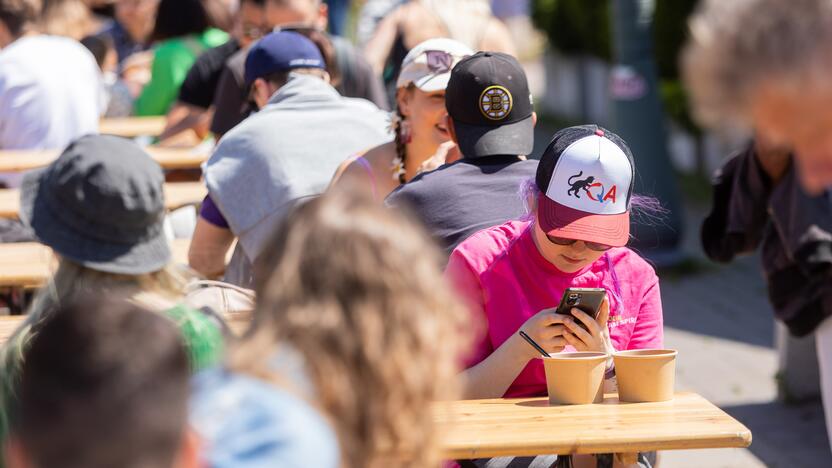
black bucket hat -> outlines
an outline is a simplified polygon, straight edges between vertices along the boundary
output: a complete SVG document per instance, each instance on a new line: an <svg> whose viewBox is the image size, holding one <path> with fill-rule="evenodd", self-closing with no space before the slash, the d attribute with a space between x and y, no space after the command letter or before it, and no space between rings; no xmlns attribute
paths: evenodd
<svg viewBox="0 0 832 468"><path fill-rule="evenodd" d="M164 176L160 167L149 155L131 140L109 135L92 135L82 137L70 144L57 159L46 168L26 174L21 189L20 219L32 229L40 241L62 256L91 269L111 273L137 275L161 270L171 260L171 252L162 227L165 213L163 189Z"/></svg>

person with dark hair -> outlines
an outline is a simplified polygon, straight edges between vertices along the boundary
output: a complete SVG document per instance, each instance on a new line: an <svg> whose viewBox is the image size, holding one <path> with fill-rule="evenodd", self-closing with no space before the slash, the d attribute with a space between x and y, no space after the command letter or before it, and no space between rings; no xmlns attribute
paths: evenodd
<svg viewBox="0 0 832 468"><path fill-rule="evenodd" d="M114 0L114 19L97 34L109 37L113 41L118 57L120 67L124 66L128 58L138 53L146 51L149 47L151 34L153 30L159 0Z"/></svg>
<svg viewBox="0 0 832 468"><path fill-rule="evenodd" d="M179 90L177 101L167 113L167 123L164 131L158 138L163 141L187 130L193 130L200 140L208 135L213 112L212 105L219 80L226 62L231 56L242 48L247 48L255 41L268 32L264 18L264 0L241 0L234 19L230 40L222 45L207 50L198 57L188 72Z"/></svg>
<svg viewBox="0 0 832 468"><path fill-rule="evenodd" d="M320 50L306 37L292 30L270 33L252 46L245 64L246 81L250 87L250 96L260 110L222 138L205 167L205 179L209 194L203 203L189 250L189 265L210 279L225 274L226 281L248 287L251 281L250 266L267 246L268 237L294 203L323 193L340 163L350 155L390 140L386 114L365 100L343 97L330 85ZM239 242L230 266L226 270L225 255L236 238Z"/></svg>
<svg viewBox="0 0 832 468"><path fill-rule="evenodd" d="M125 117L132 113L133 98L125 81L119 79L117 54L113 42L110 37L101 34L84 37L80 42L93 54L100 69L102 81L105 87L107 103L104 117Z"/></svg>
<svg viewBox="0 0 832 468"><path fill-rule="evenodd" d="M117 62L117 55L115 55L115 48L111 39L105 36L96 35L92 36L87 36L81 39L80 43L90 51L95 59L97 64L102 70L112 70L115 62Z"/></svg>
<svg viewBox="0 0 832 468"><path fill-rule="evenodd" d="M325 56L333 85L342 96L363 98L372 102L381 109L390 109L383 85L361 53L346 39L335 36L326 36L327 18L327 5L320 0L265 0L266 22L269 29L285 27L295 30L307 29L319 32L319 37L309 36L322 50ZM246 51L241 49L228 60L219 82L214 104L215 112L211 125L211 131L218 139L250 114L251 109L246 104L249 91L244 79L244 66ZM328 49L334 51L334 67L326 56Z"/></svg>
<svg viewBox="0 0 832 468"><path fill-rule="evenodd" d="M495 52L481 52L462 60L453 68L445 93L445 105L448 113L447 128L452 140L457 143L462 159L432 171L420 174L391 193L385 202L390 206L409 205L417 213L440 244L449 252L473 233L518 217L524 213L524 207L516 194L522 182L533 176L537 167L537 161L527 160L525 156L532 151L534 134L533 129L536 119L524 70L513 56Z"/></svg>
<svg viewBox="0 0 832 468"><path fill-rule="evenodd" d="M38 324L30 344L23 354L24 363L20 378L20 396L12 414L10 435L6 459L8 468L189 468L198 466L197 444L187 425L189 386L189 363L181 335L170 320L124 300L87 298L60 307L55 316Z"/></svg>
<svg viewBox="0 0 832 468"><path fill-rule="evenodd" d="M228 41L228 34L218 28L229 27L229 11L217 0L160 0L151 40L156 42L150 80L145 86L135 103L135 114L141 116L164 115L175 100L181 85L198 55L207 49L218 46Z"/></svg>
<svg viewBox="0 0 832 468"><path fill-rule="evenodd" d="M84 134L97 133L100 114L104 109L104 90L98 67L89 51L76 41L65 37L40 34L37 24L42 4L41 0L0 0L0 150L13 149L58 149ZM21 174L0 174L0 185L16 186L22 178Z"/></svg>

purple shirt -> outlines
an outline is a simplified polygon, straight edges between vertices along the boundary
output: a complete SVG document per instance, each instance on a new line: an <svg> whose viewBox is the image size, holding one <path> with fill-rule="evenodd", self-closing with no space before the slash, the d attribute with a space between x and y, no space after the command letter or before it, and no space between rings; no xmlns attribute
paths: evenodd
<svg viewBox="0 0 832 468"><path fill-rule="evenodd" d="M213 225L222 228L229 229L229 224L208 194L203 200L200 211L200 217L201 217Z"/></svg>

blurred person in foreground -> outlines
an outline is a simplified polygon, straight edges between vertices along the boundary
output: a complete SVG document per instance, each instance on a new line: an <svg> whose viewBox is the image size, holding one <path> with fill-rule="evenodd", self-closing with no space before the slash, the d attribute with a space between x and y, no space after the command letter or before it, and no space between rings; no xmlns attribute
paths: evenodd
<svg viewBox="0 0 832 468"><path fill-rule="evenodd" d="M97 133L99 117L104 110L104 88L98 67L92 54L78 42L66 37L41 34L37 23L41 13L41 0L0 0L0 150L19 149L60 149L81 135ZM0 186L18 186L22 177L21 173L9 174L0 173Z"/></svg>
<svg viewBox="0 0 832 468"><path fill-rule="evenodd" d="M764 151L734 163L753 167L740 170L745 176L735 188L752 191L757 203L745 210L735 210L729 220L740 236L755 215L760 217L768 207L788 202L783 208L771 211L772 222L789 230L778 233L778 241L765 244L776 249L764 253L764 261L773 259L774 254L788 256L793 269L812 283L803 294L810 307L813 299L823 302L831 283L827 254L806 256L818 244L811 239L828 242L828 235L820 232L829 225L828 193L822 194L832 183L832 86L829 79L832 68L832 0L742 0L727 2L707 0L690 21L691 36L682 60L687 85L700 118L707 125L751 129L775 151ZM827 317L824 305L815 313L806 316L800 333L815 333L827 430L832 447L832 318ZM790 189L790 178L783 174L790 163L790 152L804 193ZM737 204L748 203L741 191L735 198ZM801 276L780 277L786 285ZM761 233L757 231L748 240L758 239ZM793 207L790 203L802 202L809 204ZM775 304L781 314L783 304ZM770 275L770 287L775 286Z"/></svg>
<svg viewBox="0 0 832 468"><path fill-rule="evenodd" d="M37 324L30 344L24 352L20 380L21 396L14 410L6 459L8 468L197 468L198 464L198 444L187 423L190 372L187 355L181 336L172 322L135 304L114 298L94 299L88 296L59 307L53 317Z"/></svg>
<svg viewBox="0 0 832 468"><path fill-rule="evenodd" d="M343 96L367 99L383 110L389 109L388 101L380 78L376 76L364 57L348 40L337 36L330 36L325 33L327 26L327 5L320 0L265 0L265 20L267 29L282 28L293 30L315 30L326 43L321 47L323 55L328 55L324 49L333 49L335 73L331 73L332 83L336 90ZM250 91L244 73L247 50L243 49L234 54L227 62L219 82L214 103L215 112L210 129L218 139L248 116L252 109L246 105ZM333 70L332 66L328 63L328 69Z"/></svg>
<svg viewBox="0 0 832 468"><path fill-rule="evenodd" d="M832 39L832 2L828 0L798 0L787 2L772 0L741 0L732 2L706 1L690 22L691 38L683 58L686 81L700 119L710 125L726 124L745 129L752 128L772 144L793 150L802 184L809 191L817 194L832 183L832 114L828 110L832 105L832 83L827 79L832 66L832 47L828 39Z"/></svg>
<svg viewBox="0 0 832 468"><path fill-rule="evenodd" d="M385 209L360 191L356 193L329 193L294 208L268 242L267 253L258 261L256 270L258 305L248 338L231 352L225 367L203 376L197 387L192 424L207 443L206 457L209 466L270 466L335 468L436 467L440 461L432 413L426 410L435 401L458 397L457 366L469 341L467 330L459 327L467 314L440 273L441 254L411 215ZM298 458L312 450L309 460ZM272 394L268 404L263 396Z"/></svg>
<svg viewBox="0 0 832 468"><path fill-rule="evenodd" d="M447 128L451 138L458 147L463 158L432 171L420 174L391 193L385 201L390 206L406 205L411 207L448 254L461 242L477 231L500 224L523 215L525 211L522 200L516 196L522 183L535 175L538 161L526 160L526 155L532 151L536 118L525 74L520 64L510 55L493 52L480 52L462 60L453 69L445 92L445 105L448 113Z"/></svg>
<svg viewBox="0 0 832 468"><path fill-rule="evenodd" d="M366 100L342 97L331 85L320 50L305 36L293 31L272 32L251 47L246 62L246 81L250 88L250 98L260 110L223 137L205 167L205 179L209 194L203 203L189 252L189 264L209 279L225 275L225 281L248 288L251 283L251 265L267 246L268 237L294 203L323 193L340 164L351 155L389 141L391 137L387 129L387 114ZM235 239L239 240L230 264L226 269L225 256Z"/></svg>
<svg viewBox="0 0 832 468"><path fill-rule="evenodd" d="M445 106L445 91L452 68L462 59L473 54L472 50L460 42L444 38L428 39L413 49L404 60L403 70L397 84L396 108L392 117L392 127L395 137L393 141L352 157L343 163L333 181L337 186L348 182L354 187L363 187L370 191L375 199L381 201L395 189L420 173L454 161L460 157L456 144L450 138L447 127L447 112Z"/></svg>

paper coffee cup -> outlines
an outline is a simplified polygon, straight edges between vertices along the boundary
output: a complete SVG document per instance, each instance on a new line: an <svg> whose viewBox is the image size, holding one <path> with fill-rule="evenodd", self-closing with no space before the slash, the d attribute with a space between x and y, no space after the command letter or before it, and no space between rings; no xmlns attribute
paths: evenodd
<svg viewBox="0 0 832 468"><path fill-rule="evenodd" d="M588 404L603 401L603 381L608 355L600 352L571 352L554 354L548 358L543 358L550 404Z"/></svg>
<svg viewBox="0 0 832 468"><path fill-rule="evenodd" d="M614 352L613 356L618 386L619 400L623 402L652 402L667 401L673 399L674 391L676 350L662 349L643 349Z"/></svg>

